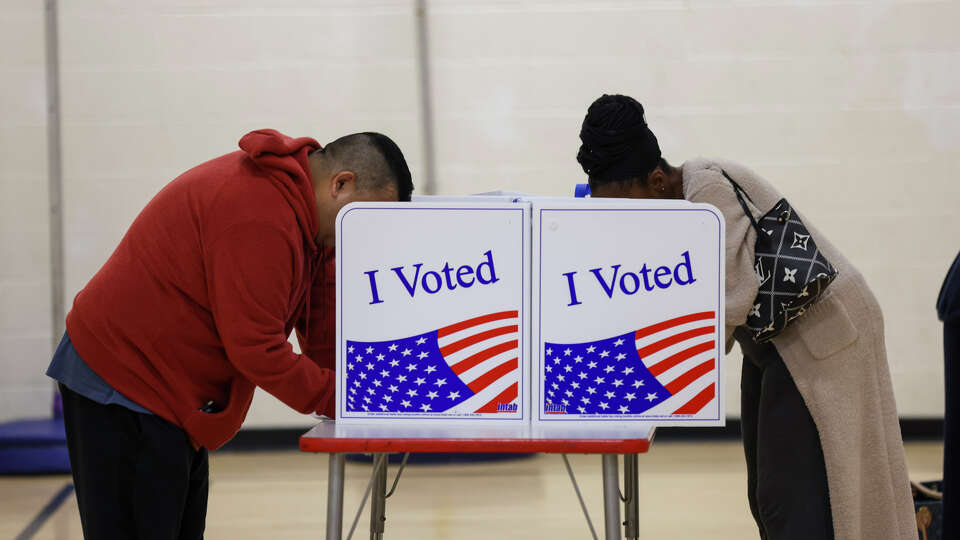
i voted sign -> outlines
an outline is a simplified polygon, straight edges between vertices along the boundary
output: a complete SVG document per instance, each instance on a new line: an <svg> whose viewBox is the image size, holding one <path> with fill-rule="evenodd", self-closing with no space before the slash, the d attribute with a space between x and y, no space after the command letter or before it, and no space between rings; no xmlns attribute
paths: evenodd
<svg viewBox="0 0 960 540"><path fill-rule="evenodd" d="M524 423L529 417L530 204L507 202L458 202L438 201L405 203L354 203L345 207L337 217L337 418L339 422L434 422L439 421Z"/></svg>
<svg viewBox="0 0 960 540"><path fill-rule="evenodd" d="M533 210L533 403L532 420L541 424L575 422L579 424L640 421L663 425L724 425L723 361L724 351L724 219L713 206L680 202L602 200L534 201Z"/></svg>

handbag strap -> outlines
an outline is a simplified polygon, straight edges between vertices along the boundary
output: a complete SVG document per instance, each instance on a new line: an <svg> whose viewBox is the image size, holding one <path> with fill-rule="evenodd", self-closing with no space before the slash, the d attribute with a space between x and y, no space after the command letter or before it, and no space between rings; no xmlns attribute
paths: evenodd
<svg viewBox="0 0 960 540"><path fill-rule="evenodd" d="M737 182L730 177L722 168L721 172L726 179L732 184L734 191L740 204L746 215L749 219L757 234L761 234L761 229L752 213L744 200L744 195L749 201L753 202L745 190L742 189Z"/></svg>

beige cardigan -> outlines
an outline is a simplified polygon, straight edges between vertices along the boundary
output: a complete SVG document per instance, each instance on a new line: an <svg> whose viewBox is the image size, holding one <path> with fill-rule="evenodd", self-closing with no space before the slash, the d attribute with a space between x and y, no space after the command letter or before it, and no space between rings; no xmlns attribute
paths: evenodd
<svg viewBox="0 0 960 540"><path fill-rule="evenodd" d="M840 273L821 299L773 341L801 393L820 434L825 459L836 540L917 539L917 531L895 401L886 356L881 309L861 274L809 221L803 218L819 248ZM757 219L783 197L773 186L748 169L735 163L698 159L682 165L684 199L715 205L726 219L726 323L727 353L733 345L731 336L735 327L744 324L759 289L754 267L754 245L757 238L728 181L721 175L721 167L749 194L756 206L751 207Z"/></svg>

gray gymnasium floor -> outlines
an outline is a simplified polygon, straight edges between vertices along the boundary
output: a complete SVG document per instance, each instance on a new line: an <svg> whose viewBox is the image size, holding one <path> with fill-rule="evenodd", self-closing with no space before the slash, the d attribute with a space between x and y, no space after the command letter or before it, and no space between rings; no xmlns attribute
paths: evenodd
<svg viewBox="0 0 960 540"><path fill-rule="evenodd" d="M459 465L407 466L395 496L388 499L386 538L420 540L445 539L587 539L591 537L559 455L538 455L531 458L484 464ZM757 539L745 497L745 470L739 442L655 442L649 454L640 457L640 506L641 538L702 539ZM286 452L213 453L211 465L211 486L206 538L215 540L323 538L327 456ZM68 476L0 477L0 538L15 538L69 482ZM602 539L600 456L572 455L570 460ZM71 495L32 536L37 539L80 539L81 535L75 500ZM942 442L911 442L906 445L911 475L916 480L939 478L942 460ZM368 479L369 465L348 462L344 518L348 528ZM368 516L363 514L354 538L368 538Z"/></svg>

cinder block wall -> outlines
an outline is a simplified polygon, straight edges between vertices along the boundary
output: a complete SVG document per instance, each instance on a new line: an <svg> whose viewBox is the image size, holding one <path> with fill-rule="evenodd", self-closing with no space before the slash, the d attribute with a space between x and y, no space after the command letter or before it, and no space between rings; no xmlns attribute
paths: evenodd
<svg viewBox="0 0 960 540"><path fill-rule="evenodd" d="M584 178L575 161L578 127L588 104L603 92L629 93L643 102L666 157L675 164L699 155L741 160L777 184L863 271L885 310L888 346L900 412L905 418L942 416L942 355L940 331L933 308L940 281L960 245L960 222L954 210L960 198L960 36L952 28L960 16L960 1L615 0L495 1L428 1L439 192L462 194L501 188L556 195L568 194ZM268 126L326 141L351 131L380 130L396 138L422 186L423 155L413 1L355 0L256 2L252 0L100 0L60 4L67 303L105 260L141 207L170 179L195 164L236 148L236 141L248 130ZM46 411L50 388L42 374L50 353L42 1L17 0L0 8L0 42L9 53L1 57L0 197L0 299L0 420ZM248 426L306 425L310 422L267 396L258 395ZM728 412L738 416L739 356L729 356Z"/></svg>
<svg viewBox="0 0 960 540"><path fill-rule="evenodd" d="M43 373L50 356L52 333L50 277L47 159L44 9L42 1L6 0L0 4L0 76L0 422L14 418L46 416L50 414L53 384Z"/></svg>

